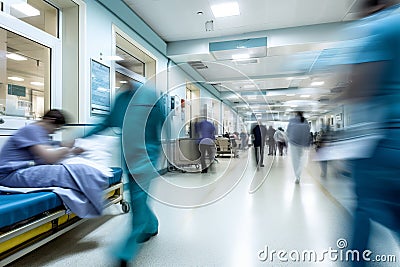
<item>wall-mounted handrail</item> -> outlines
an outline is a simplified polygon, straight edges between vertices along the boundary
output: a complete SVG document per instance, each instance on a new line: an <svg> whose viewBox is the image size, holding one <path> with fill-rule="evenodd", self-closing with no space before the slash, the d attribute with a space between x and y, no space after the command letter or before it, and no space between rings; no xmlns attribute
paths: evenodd
<svg viewBox="0 0 400 267"><path fill-rule="evenodd" d="M98 124L86 124L82 123L84 124L76 123L68 123L70 124L65 124L64 127L74 127L79 126L77 127L82 126L82 127L89 126L95 126Z"/></svg>
<svg viewBox="0 0 400 267"><path fill-rule="evenodd" d="M0 130L11 130L15 131L19 129L17 128L6 128L0 127Z"/></svg>

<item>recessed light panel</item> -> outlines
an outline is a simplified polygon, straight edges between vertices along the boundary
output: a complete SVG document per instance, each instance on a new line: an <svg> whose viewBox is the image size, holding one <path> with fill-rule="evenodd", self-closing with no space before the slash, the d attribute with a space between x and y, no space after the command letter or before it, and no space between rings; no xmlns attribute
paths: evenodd
<svg viewBox="0 0 400 267"><path fill-rule="evenodd" d="M229 2L225 3L218 4L214 5L211 5L211 9L213 13L216 18L223 17L233 16L240 15L239 6L237 2Z"/></svg>
<svg viewBox="0 0 400 267"><path fill-rule="evenodd" d="M14 76L10 77L8 77L9 80L18 81L24 81L24 79L20 77Z"/></svg>
<svg viewBox="0 0 400 267"><path fill-rule="evenodd" d="M324 85L324 81L315 81L311 83L311 86L319 86Z"/></svg>
<svg viewBox="0 0 400 267"><path fill-rule="evenodd" d="M18 61L22 61L27 60L27 58L18 54L14 53L7 53L6 56L7 58Z"/></svg>
<svg viewBox="0 0 400 267"><path fill-rule="evenodd" d="M22 17L27 17L38 16L40 15L40 11L29 4L27 3L21 2L19 3L13 4L10 6L21 14L17 14L16 18L17 17L21 18Z"/></svg>
<svg viewBox="0 0 400 267"><path fill-rule="evenodd" d="M30 82L30 84L37 86L42 86L45 84L41 82L37 82L33 81L35 82Z"/></svg>

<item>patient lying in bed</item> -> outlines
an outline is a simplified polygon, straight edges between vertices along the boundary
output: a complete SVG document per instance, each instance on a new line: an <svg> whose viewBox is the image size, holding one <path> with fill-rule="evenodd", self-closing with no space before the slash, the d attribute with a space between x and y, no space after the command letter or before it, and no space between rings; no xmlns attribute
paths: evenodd
<svg viewBox="0 0 400 267"><path fill-rule="evenodd" d="M77 155L83 152L82 149L70 146L64 146L61 144L54 146L49 137L65 123L64 115L58 110L51 110L44 115L42 120L23 127L7 140L0 153L0 185L10 187L30 187L35 188L52 187L52 189L62 200L67 208L81 218L88 218L101 215L105 202L102 191L108 187L107 174L95 167L82 161L81 162L61 161L73 155Z"/></svg>

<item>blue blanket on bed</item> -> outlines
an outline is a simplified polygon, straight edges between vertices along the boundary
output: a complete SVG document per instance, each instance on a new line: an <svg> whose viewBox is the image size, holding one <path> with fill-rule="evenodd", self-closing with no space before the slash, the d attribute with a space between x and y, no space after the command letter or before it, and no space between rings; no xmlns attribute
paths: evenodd
<svg viewBox="0 0 400 267"><path fill-rule="evenodd" d="M58 164L56 165L40 165L16 170L7 175L6 177L0 178L0 185L11 187L22 187L39 188L47 187L61 198L65 206L73 213L82 218L87 218L96 217L102 214L105 203L103 192L108 186L108 178L98 170L87 165L81 164Z"/></svg>

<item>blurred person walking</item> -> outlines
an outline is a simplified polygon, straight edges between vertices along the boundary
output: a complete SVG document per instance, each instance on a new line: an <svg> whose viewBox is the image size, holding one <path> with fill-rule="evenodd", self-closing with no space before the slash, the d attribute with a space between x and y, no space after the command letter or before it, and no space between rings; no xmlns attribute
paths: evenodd
<svg viewBox="0 0 400 267"><path fill-rule="evenodd" d="M295 183L299 184L300 182L302 171L306 162L307 156L307 150L309 146L310 127L307 120L304 118L302 110L295 113L295 117L290 119L287 129L287 135L289 142L290 146L289 146L291 158L295 176Z"/></svg>
<svg viewBox="0 0 400 267"><path fill-rule="evenodd" d="M158 175L157 165L161 150L161 133L163 124L166 118L162 101L157 99L155 90L138 82L131 80L120 88L120 92L116 97L113 108L108 116L96 127L85 136L87 136L97 133L109 127L117 127L122 129L122 141L124 161L125 167L128 171L129 186L131 209L131 228L128 236L113 249L113 254L119 261L120 266L127 266L127 263L135 257L140 247L140 244L146 242L152 237L158 234L158 219L147 203L148 199L148 191L151 180Z"/></svg>
<svg viewBox="0 0 400 267"><path fill-rule="evenodd" d="M367 250L370 240L371 219L383 225L392 231L396 237L400 239L400 104L400 16L399 11L400 5L398 0L370 0L363 2L365 14L370 15L358 21L352 32L364 34L361 43L353 59L349 85L343 93L343 97L352 110L352 124L347 132L354 141L350 148L354 157L350 160L357 198L357 205L354 218L352 248L361 252ZM362 259L353 262L354 266L363 266L367 263Z"/></svg>
<svg viewBox="0 0 400 267"><path fill-rule="evenodd" d="M201 162L201 173L207 173L209 169L213 163L215 156L216 152L215 143L215 126L209 121L205 118L196 124L197 132L199 136L199 148L201 156L200 160ZM207 158L209 159L209 164L205 163Z"/></svg>
<svg viewBox="0 0 400 267"><path fill-rule="evenodd" d="M317 157L320 157L319 152L320 154L320 150L324 148L331 140L332 142L332 135L329 124L325 128L321 128L320 132L319 132L315 142L315 148L317 155ZM319 158L318 159L320 166L321 172L320 177L322 178L326 178L327 176L328 164L328 160Z"/></svg>
<svg viewBox="0 0 400 267"><path fill-rule="evenodd" d="M282 127L278 127L278 129L275 133L273 137L277 145L280 157L281 156L283 156L283 151L286 146L287 148L288 139Z"/></svg>
<svg viewBox="0 0 400 267"><path fill-rule="evenodd" d="M267 139L269 151L268 155L276 155L276 145L274 137L276 130L270 125L267 130Z"/></svg>
<svg viewBox="0 0 400 267"><path fill-rule="evenodd" d="M240 134L241 148L240 146L241 150L246 150L248 146L248 135L243 129Z"/></svg>
<svg viewBox="0 0 400 267"><path fill-rule="evenodd" d="M255 154L256 166L259 167L264 167L263 161L264 157L264 151L266 140L266 134L267 130L265 126L259 121L254 127L252 130L252 133L254 138L253 142Z"/></svg>

